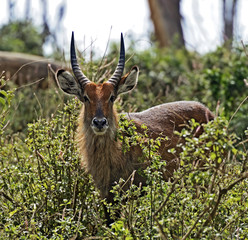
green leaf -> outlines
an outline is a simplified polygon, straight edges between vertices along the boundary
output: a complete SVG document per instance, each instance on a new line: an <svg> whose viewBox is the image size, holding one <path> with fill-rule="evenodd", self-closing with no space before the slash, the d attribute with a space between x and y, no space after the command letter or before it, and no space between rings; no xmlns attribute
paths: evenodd
<svg viewBox="0 0 248 240"><path fill-rule="evenodd" d="M6 102L4 98L0 97L0 102L4 107Z"/></svg>
<svg viewBox="0 0 248 240"><path fill-rule="evenodd" d="M11 217L20 209L18 208L13 211L9 213L9 217Z"/></svg>
<svg viewBox="0 0 248 240"><path fill-rule="evenodd" d="M210 157L213 161L214 160L216 159L216 153L215 152L211 152Z"/></svg>
<svg viewBox="0 0 248 240"><path fill-rule="evenodd" d="M236 155L238 151L236 148L232 148L232 151L234 155Z"/></svg>
<svg viewBox="0 0 248 240"><path fill-rule="evenodd" d="M7 92L3 90L0 90L0 95L2 95L6 97L8 96Z"/></svg>

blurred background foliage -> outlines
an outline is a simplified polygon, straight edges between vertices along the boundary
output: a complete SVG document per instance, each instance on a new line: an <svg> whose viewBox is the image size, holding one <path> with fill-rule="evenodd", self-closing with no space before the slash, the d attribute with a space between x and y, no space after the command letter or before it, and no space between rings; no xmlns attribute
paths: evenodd
<svg viewBox="0 0 248 240"><path fill-rule="evenodd" d="M224 46L220 46L216 51L201 55L194 52L190 52L183 48L173 47L162 49L155 46L146 51L138 52L128 51L126 69L130 69L133 65L137 64L140 69L140 74L137 88L130 94L121 97L125 106L129 106L126 111L134 109L143 110L150 106L167 102L182 100L193 100L202 102L214 112L218 106L219 112L229 119L240 105L239 109L231 123L231 128L236 131L239 135L246 129L248 122L247 116L248 108L247 101L240 106L241 102L247 97L247 89L243 80L248 77L248 69L247 65L248 61L244 46L237 46L230 49ZM112 52L113 55L117 54L118 45L114 45Z"/></svg>
<svg viewBox="0 0 248 240"><path fill-rule="evenodd" d="M33 23L30 21L14 21L16 22L11 22L2 26L0 30L0 50L3 51L20 52L24 53L28 53L42 56L43 54L42 43L41 35L37 27L35 27Z"/></svg>
<svg viewBox="0 0 248 240"><path fill-rule="evenodd" d="M139 81L136 89L129 94L120 96L121 104L118 108L119 111L140 111L152 106L166 102L185 100L193 100L202 102L214 112L219 102L220 106L220 113L224 115L228 118L232 116L247 95L247 89L243 80L248 77L247 59L243 46L237 47L230 49L224 46L220 47L215 51L204 55L200 55L194 52L189 52L185 48L179 49L175 47L160 49L156 45L147 50L137 52L131 48L126 54L127 63L125 68L128 72L133 65L138 65L140 69ZM16 120L11 122L10 128L13 132L25 130L28 122L31 122L38 117L49 117L61 104L63 99L69 99L61 93L53 79L49 79L49 89L38 89L35 84L27 87L17 86L12 82L8 82L11 89L16 87L16 95L13 101L13 114L9 114ZM105 60L99 59L93 59L88 63L82 57L82 69L87 76L95 81L108 78L114 70L118 59L119 43L113 43L110 47L110 51ZM242 133L247 126L247 120L248 104L243 103L231 123L231 125L238 135L242 135Z"/></svg>

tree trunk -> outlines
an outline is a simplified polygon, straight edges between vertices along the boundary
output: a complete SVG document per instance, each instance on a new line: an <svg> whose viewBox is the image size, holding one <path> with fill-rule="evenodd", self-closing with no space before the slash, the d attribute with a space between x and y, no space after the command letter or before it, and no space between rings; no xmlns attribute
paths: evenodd
<svg viewBox="0 0 248 240"><path fill-rule="evenodd" d="M25 7L25 17L26 21L30 21L31 17L30 16L31 2L31 0L26 0Z"/></svg>
<svg viewBox="0 0 248 240"><path fill-rule="evenodd" d="M228 44L229 45L231 45L233 37L234 19L236 15L237 4L238 0L223 0L223 15L224 29L223 36L224 42Z"/></svg>
<svg viewBox="0 0 248 240"><path fill-rule="evenodd" d="M148 0L151 14L151 18L153 22L155 30L155 34L157 38L161 47L165 47L169 46L174 42L178 43L180 46L184 46L184 40L181 22L180 5L180 0Z"/></svg>
<svg viewBox="0 0 248 240"><path fill-rule="evenodd" d="M14 13L15 4L16 4L15 0L8 0L8 4L9 18L9 22L14 21L15 14Z"/></svg>

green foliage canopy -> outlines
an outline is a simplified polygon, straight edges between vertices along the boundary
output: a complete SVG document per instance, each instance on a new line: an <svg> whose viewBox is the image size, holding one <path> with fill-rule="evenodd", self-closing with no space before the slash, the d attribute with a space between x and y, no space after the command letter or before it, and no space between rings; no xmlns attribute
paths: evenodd
<svg viewBox="0 0 248 240"><path fill-rule="evenodd" d="M42 47L43 43L42 40L41 35L31 21L16 21L8 23L2 26L0 30L0 50L3 51L9 51L27 53L43 56L43 51Z"/></svg>

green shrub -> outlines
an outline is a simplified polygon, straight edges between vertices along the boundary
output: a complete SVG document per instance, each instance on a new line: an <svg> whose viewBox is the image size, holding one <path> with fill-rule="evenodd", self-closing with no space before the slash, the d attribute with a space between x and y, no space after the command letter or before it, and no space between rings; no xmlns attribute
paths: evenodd
<svg viewBox="0 0 248 240"><path fill-rule="evenodd" d="M43 51L42 47L43 43L42 40L41 35L35 26L34 26L32 22L28 21L16 21L3 25L0 29L0 50L3 51L10 51L17 52L30 53L36 55L43 55Z"/></svg>
<svg viewBox="0 0 248 240"><path fill-rule="evenodd" d="M248 238L247 197L248 187L248 146L248 135L246 103L240 104L247 95L246 90L242 85L243 79L247 73L245 68L246 60L245 56L237 51L231 53L221 48L214 53L204 56L199 56L180 50L152 50L136 54L127 64L127 68L140 62L141 73L138 87L129 95L121 97L118 109L136 109L141 110L158 103L176 100L197 100L202 101L214 110L217 100L221 100L222 115L230 117L235 113L234 119L228 121L222 116L204 126L204 133L198 138L194 137L193 131L199 125L192 120L188 127L178 134L184 141L180 158L180 167L174 174L173 179L167 182L162 179L162 169L166 164L158 154L161 138L155 140L147 138L145 125L143 135L136 133L136 128L121 117L120 131L128 131L128 137L120 138L124 145L123 151L128 151L131 144L140 144L145 155L152 163L143 173L147 178L147 186L143 187L132 185L126 193L122 189L123 180L113 188L116 204L108 204L102 200L90 177L81 167L76 144L74 140L80 103L74 99L69 100L67 104L58 106L58 102L65 101L59 94L54 94L55 89L35 92L32 88L19 89L13 99L13 91L8 91L1 86L6 83L2 80L0 91L0 239L81 239L89 237L111 239L224 239L235 238L244 239ZM109 208L115 221L110 228L105 226L103 204ZM97 66L88 64L89 72L95 72ZM26 128L22 136L15 132ZM121 212L120 218L116 218L115 211ZM232 131L236 129L240 139ZM93 78L97 79L96 75L90 74ZM233 95L228 91L233 90ZM232 96L236 97L235 102Z"/></svg>
<svg viewBox="0 0 248 240"><path fill-rule="evenodd" d="M29 125L28 136L24 142L18 138L12 137L11 141L1 146L1 170L0 179L1 195L0 193L1 204L0 208L1 214L0 236L4 239L68 239L78 234L81 236L92 235L96 231L98 224L102 225L101 208L98 192L95 191L90 177L86 175L81 167L75 144L73 140L77 123L76 118L78 112L79 102L71 101L62 111L50 120L41 119L34 123Z"/></svg>
<svg viewBox="0 0 248 240"><path fill-rule="evenodd" d="M52 86L48 89L38 89L34 86L27 86L29 87L16 88L15 92L15 96L12 100L11 107L8 114L7 118L9 122L8 128L6 130L8 134L11 134L19 132L25 137L27 133L28 129L28 124L42 118L48 119L59 110L63 108L64 103L68 98L59 93L57 88Z"/></svg>
<svg viewBox="0 0 248 240"><path fill-rule="evenodd" d="M126 192L122 192L122 185L116 186L113 191L115 195L115 200L120 203L114 208L121 212L121 218L112 225L112 232L107 234L108 238L121 237L125 236L129 239L149 239L153 238L170 239L227 239L231 236L234 238L238 236L242 239L248 238L247 197L248 199L247 188L248 179L247 164L247 150L244 152L236 149L237 140L236 136L228 133L227 128L228 122L224 119L219 117L214 121L209 123L204 126L205 131L199 138L195 138L193 133L198 124L192 121L188 129L184 129L181 133L177 133L186 141L182 146L183 150L180 155L181 165L179 169L174 173L174 177L168 182L163 181L161 169L165 163L161 162L160 157L157 152L159 145L159 141L150 141L149 148L149 156L152 156L152 164L144 171L147 178L147 186L142 189L138 186L132 185L130 189ZM136 141L132 137L131 145L139 139L138 135L134 134ZM114 210L111 204L108 208Z"/></svg>
<svg viewBox="0 0 248 240"><path fill-rule="evenodd" d="M13 96L13 91L11 90L5 90L4 88L6 84L6 81L2 75L0 78L0 118L0 132L1 136L3 134L3 130L5 129L8 124L6 119L8 116L10 108L10 106ZM7 125L5 125L6 123Z"/></svg>
<svg viewBox="0 0 248 240"><path fill-rule="evenodd" d="M220 117L204 126L205 131L199 138L195 138L192 132L197 125L193 120L190 126L178 134L186 140L180 158L181 166L174 174L174 178L167 182L163 181L161 169L167 163L160 160L157 150L160 144L160 139L155 140L147 139L146 135L135 134L135 128L127 127L131 138L122 140L127 144L125 148L128 152L128 144L141 144L145 155L150 159L152 164L144 173L147 177L147 186L143 187L132 185L127 192L123 192L121 186L117 184L113 190L117 204L113 205L105 203L114 215L115 210L121 211L121 215L109 229L105 225L101 199L90 178L81 167L74 138L77 122L79 102L72 99L63 109L49 120L41 119L28 126L28 135L25 142L14 136L1 145L0 196L1 225L0 230L1 239L66 239L96 236L114 239L180 238L185 239L195 238L206 239L236 237L244 238L248 237L247 201L247 149L245 145L247 141L240 142L235 135L228 133L228 124L226 120ZM120 129L125 130L128 122L122 120ZM242 151L236 148L240 143L246 150ZM199 164L204 161L204 165Z"/></svg>

